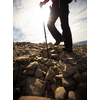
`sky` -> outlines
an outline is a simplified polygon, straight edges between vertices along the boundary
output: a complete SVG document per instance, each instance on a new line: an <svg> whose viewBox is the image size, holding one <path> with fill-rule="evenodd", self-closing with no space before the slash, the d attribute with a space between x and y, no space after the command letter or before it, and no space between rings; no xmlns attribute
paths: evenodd
<svg viewBox="0 0 100 100"><path fill-rule="evenodd" d="M52 3L50 0L46 5L44 5L42 9L39 6L39 2L40 4L41 0L13 0L13 41L16 42L25 42L40 43L45 42L44 32L43 25L43 21L45 24L47 39L48 44L49 42L54 43L55 41L48 29L47 26L47 22L50 11L49 6L53 4ZM72 35L73 43L82 41L87 40L87 0L77 0L77 2L76 2L73 0L73 2L69 4L69 11L70 9L69 18L69 24L71 29ZM60 22L59 18L58 18L55 24L56 28L62 33L61 25Z"/></svg>

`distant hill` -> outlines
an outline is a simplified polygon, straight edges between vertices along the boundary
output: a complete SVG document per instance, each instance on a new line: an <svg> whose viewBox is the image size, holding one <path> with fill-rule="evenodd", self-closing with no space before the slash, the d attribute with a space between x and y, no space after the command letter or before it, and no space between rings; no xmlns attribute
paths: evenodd
<svg viewBox="0 0 100 100"><path fill-rule="evenodd" d="M74 45L87 45L87 39L86 41L82 41L74 43Z"/></svg>

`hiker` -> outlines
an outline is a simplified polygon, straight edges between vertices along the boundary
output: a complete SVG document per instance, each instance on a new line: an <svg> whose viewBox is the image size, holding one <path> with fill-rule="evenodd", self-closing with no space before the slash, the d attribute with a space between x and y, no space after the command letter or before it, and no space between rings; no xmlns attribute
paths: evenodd
<svg viewBox="0 0 100 100"><path fill-rule="evenodd" d="M53 37L56 41L54 45L59 45L61 41L62 43L64 40L64 44L65 48L63 48L63 50L68 52L72 52L72 39L71 32L68 21L69 9L68 1L69 3L69 1L71 2L72 0L52 0L52 5L50 13L49 18L47 25L48 28ZM58 17L60 18L61 25L62 31L63 29L62 34L56 29L55 25L54 25ZM41 7L46 4L49 0L45 0L42 2L40 2L40 7Z"/></svg>

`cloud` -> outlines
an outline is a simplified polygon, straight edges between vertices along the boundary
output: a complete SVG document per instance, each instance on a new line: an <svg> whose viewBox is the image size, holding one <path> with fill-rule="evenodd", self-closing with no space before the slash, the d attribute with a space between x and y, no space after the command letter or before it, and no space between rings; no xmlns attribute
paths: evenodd
<svg viewBox="0 0 100 100"><path fill-rule="evenodd" d="M37 43L46 41L45 40L44 35L43 22L43 18L42 18L45 13L46 13L47 17L49 15L49 6L51 3L52 2L47 3L44 7L44 12L43 13L39 6L40 0L14 0L13 3L13 28L14 26L13 33L13 40L16 41L25 41ZM75 4L74 0L69 6L70 10L69 19L69 23L71 28L73 39L74 43L75 42L82 40L86 40L87 36L87 9L86 0L78 0ZM47 36L48 43L49 42L55 43L53 42L55 41L48 30L47 25L46 27L45 25ZM56 23L56 26L59 31L62 32L60 25L60 23L59 18ZM43 17L48 18L46 17L45 16ZM44 24L46 25L46 23Z"/></svg>
<svg viewBox="0 0 100 100"><path fill-rule="evenodd" d="M72 33L74 43L75 42L87 40L87 1L85 0L79 0L75 3L72 3L70 6L70 8L69 21Z"/></svg>

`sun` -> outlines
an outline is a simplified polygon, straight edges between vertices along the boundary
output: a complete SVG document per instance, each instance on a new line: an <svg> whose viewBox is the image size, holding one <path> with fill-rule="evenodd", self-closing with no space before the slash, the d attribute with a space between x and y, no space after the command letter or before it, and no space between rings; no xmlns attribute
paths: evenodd
<svg viewBox="0 0 100 100"><path fill-rule="evenodd" d="M38 27L39 29L42 25L40 24L43 24L44 21L45 25L47 25L48 20L50 12L50 8L48 7L52 4L48 2L47 4L43 5L43 6L41 9L38 2L38 5L34 5L33 8L28 12L30 13L26 15L30 16L29 19L28 23L31 25L28 27L32 28L33 26L37 28ZM32 11L32 12L31 13L31 11Z"/></svg>
<svg viewBox="0 0 100 100"><path fill-rule="evenodd" d="M43 20L46 24L48 21L50 10L49 6L45 5L44 5L42 9L42 14Z"/></svg>

